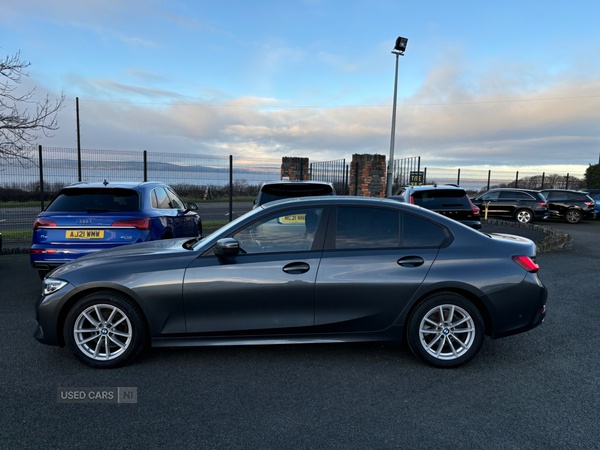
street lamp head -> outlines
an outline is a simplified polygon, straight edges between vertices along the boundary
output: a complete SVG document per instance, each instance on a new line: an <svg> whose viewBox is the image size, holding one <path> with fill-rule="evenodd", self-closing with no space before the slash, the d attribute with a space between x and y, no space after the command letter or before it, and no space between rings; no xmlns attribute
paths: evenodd
<svg viewBox="0 0 600 450"><path fill-rule="evenodd" d="M403 55L406 49L408 39L403 37L398 37L396 41L394 49L393 48L392 53Z"/></svg>

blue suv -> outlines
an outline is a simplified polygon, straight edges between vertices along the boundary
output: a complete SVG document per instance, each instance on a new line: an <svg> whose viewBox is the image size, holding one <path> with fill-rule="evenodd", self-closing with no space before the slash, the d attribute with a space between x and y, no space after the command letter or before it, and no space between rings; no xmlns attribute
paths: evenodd
<svg viewBox="0 0 600 450"><path fill-rule="evenodd" d="M196 204L191 202L186 205L169 186L158 182L126 183L127 182L111 183L105 181L101 183L75 183L61 190L45 210L39 214L33 227L33 235L30 256L31 263L42 279L52 269L82 256L108 248L129 244L155 240L186 237L195 237L202 234L202 228L200 216L195 212L198 208Z"/></svg>

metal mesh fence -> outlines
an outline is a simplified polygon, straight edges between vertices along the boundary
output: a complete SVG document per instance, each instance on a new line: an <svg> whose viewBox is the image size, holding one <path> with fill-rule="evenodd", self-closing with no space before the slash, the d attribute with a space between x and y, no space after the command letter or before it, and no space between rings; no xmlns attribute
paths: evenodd
<svg viewBox="0 0 600 450"><path fill-rule="evenodd" d="M211 208L220 212L214 212L215 221L230 219L223 211L224 207L209 202L229 201L230 192L237 201L231 217L239 216L251 208L262 182L279 180L281 175L281 161L276 159L249 158L234 156L230 167L230 157L226 156L131 151L81 150L81 166L76 148L46 148L32 147L26 150L27 159L0 159L0 227L4 249L30 247L32 226L38 213L45 208L60 189L80 180L89 182L144 181L159 181L170 185L187 201L205 201L201 215L206 211L209 216ZM584 189L583 174L562 174L528 171L516 172L462 168L423 168L419 156L394 161L394 188L410 184L410 172L422 171L425 184L457 184L465 188L471 196L496 187L514 187L534 189L551 188ZM348 168L345 159L311 163L310 174L312 180L333 183L338 194L348 194ZM230 189L230 169L233 182Z"/></svg>
<svg viewBox="0 0 600 450"><path fill-rule="evenodd" d="M569 189L577 190L585 188L584 176L580 174L564 174L548 173L537 171L503 171L491 169L485 170L462 168L433 168L423 167L425 184L456 184L466 189L469 195L479 194L494 188L515 188L539 190L543 188L550 189Z"/></svg>
<svg viewBox="0 0 600 450"><path fill-rule="evenodd" d="M313 181L319 181L332 183L337 194L340 195L348 195L348 175L349 171L345 159L340 159L338 160L315 162L310 164L310 179Z"/></svg>

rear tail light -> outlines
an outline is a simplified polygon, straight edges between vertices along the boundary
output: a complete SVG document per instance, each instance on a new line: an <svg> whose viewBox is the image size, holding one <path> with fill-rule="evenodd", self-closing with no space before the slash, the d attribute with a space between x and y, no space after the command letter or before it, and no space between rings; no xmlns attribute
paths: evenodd
<svg viewBox="0 0 600 450"><path fill-rule="evenodd" d="M415 204L414 198L411 194L410 198L410 202L411 204Z"/></svg>
<svg viewBox="0 0 600 450"><path fill-rule="evenodd" d="M513 256L512 259L520 266L525 270L528 272L533 273L537 273L539 269L539 265L534 262L530 257L524 256Z"/></svg>
<svg viewBox="0 0 600 450"><path fill-rule="evenodd" d="M480 215L480 208L479 208L473 204L471 200L467 194L467 198L471 207L473 215Z"/></svg>
<svg viewBox="0 0 600 450"><path fill-rule="evenodd" d="M587 206L591 206L595 204L592 202L584 202Z"/></svg>
<svg viewBox="0 0 600 450"><path fill-rule="evenodd" d="M37 218L33 226L33 230L35 230L41 227L55 227L57 226L56 222L50 220Z"/></svg>
<svg viewBox="0 0 600 450"><path fill-rule="evenodd" d="M36 249L35 249L30 249L30 253L35 254L52 254L56 253L57 250Z"/></svg>
<svg viewBox="0 0 600 450"><path fill-rule="evenodd" d="M134 227L141 230L149 230L150 228L151 218L140 218L138 219L131 219L115 221L112 226Z"/></svg>
<svg viewBox="0 0 600 450"><path fill-rule="evenodd" d="M538 205L545 207L547 207L547 202L538 202Z"/></svg>

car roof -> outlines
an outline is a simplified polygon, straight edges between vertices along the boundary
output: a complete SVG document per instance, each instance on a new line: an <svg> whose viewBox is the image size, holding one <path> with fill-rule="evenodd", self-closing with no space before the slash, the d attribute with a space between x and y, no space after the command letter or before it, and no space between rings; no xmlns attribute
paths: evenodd
<svg viewBox="0 0 600 450"><path fill-rule="evenodd" d="M519 191L531 193L538 193L541 191L539 190L532 189L518 188L493 188L488 191L485 192L488 193L486 192L497 191Z"/></svg>
<svg viewBox="0 0 600 450"><path fill-rule="evenodd" d="M317 185L328 186L333 187L332 183L327 182L315 181L301 181L297 180L299 181L274 181L264 182L261 186L261 188L268 185L296 185L300 184Z"/></svg>
<svg viewBox="0 0 600 450"><path fill-rule="evenodd" d="M451 184L442 184L438 185L428 185L410 186L406 186L402 187L403 189L422 190L442 189L449 190L464 190L466 189L462 187L457 185Z"/></svg>
<svg viewBox="0 0 600 450"><path fill-rule="evenodd" d="M321 204L328 205L354 205L391 206L396 207L409 204L383 198L345 196L313 196L309 197L295 197L273 201L260 206L265 209L277 207L286 204L301 206L303 204L312 204L317 205ZM408 205L411 207L423 208L413 205Z"/></svg>
<svg viewBox="0 0 600 450"><path fill-rule="evenodd" d="M105 180L105 182L76 182L64 188L72 189L73 188L128 188L130 189L138 187L144 187L165 186L165 184L160 182L155 181L141 182L109 182Z"/></svg>
<svg viewBox="0 0 600 450"><path fill-rule="evenodd" d="M586 191L573 190L567 189L540 189L540 193L542 191L546 192L546 191L565 192L584 193L586 193Z"/></svg>

